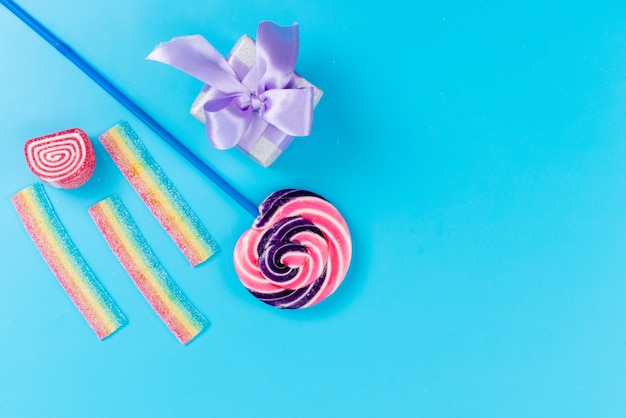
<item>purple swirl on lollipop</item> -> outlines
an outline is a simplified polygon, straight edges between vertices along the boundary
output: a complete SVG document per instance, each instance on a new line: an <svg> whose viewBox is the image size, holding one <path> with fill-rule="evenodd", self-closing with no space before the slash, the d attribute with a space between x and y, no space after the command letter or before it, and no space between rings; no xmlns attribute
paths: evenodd
<svg viewBox="0 0 626 418"><path fill-rule="evenodd" d="M307 307L317 304L335 291L344 279L351 260L351 238L347 224L336 208L325 199L315 193L296 189L286 189L272 193L259 206L259 214L251 228L243 234L237 243L234 254L235 268L244 286L256 297L262 301L276 307L286 309L295 309Z"/></svg>

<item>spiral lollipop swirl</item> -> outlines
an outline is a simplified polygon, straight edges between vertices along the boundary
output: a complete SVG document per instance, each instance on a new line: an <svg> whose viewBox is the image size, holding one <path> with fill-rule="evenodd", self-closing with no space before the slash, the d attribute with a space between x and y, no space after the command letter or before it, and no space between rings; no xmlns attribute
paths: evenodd
<svg viewBox="0 0 626 418"><path fill-rule="evenodd" d="M307 307L317 304L335 291L344 279L351 260L351 238L347 224L335 207L319 195L307 191L295 189L286 189L272 193L259 206L259 214L252 227L243 234L237 243L234 254L235 268L244 286L256 297L267 304L284 309L295 309Z"/></svg>

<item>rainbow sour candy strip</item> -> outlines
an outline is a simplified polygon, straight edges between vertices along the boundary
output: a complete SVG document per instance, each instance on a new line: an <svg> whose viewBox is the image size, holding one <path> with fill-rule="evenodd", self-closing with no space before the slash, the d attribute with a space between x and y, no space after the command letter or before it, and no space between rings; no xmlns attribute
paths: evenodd
<svg viewBox="0 0 626 418"><path fill-rule="evenodd" d="M60 283L100 339L107 337L125 324L127 320L111 297L97 280L78 251L56 214L42 184L38 183L24 189L13 196L12 201L24 225L41 254Z"/></svg>
<svg viewBox="0 0 626 418"><path fill-rule="evenodd" d="M194 267L205 261L218 251L218 247L212 237L150 154L129 124L123 121L100 136L100 141L129 182Z"/></svg>
<svg viewBox="0 0 626 418"><path fill-rule="evenodd" d="M117 196L111 196L101 201L89 208L89 212L114 253L131 278L149 303L181 343L186 344L201 332L207 323L206 319L190 302L170 277L157 259L121 201Z"/></svg>

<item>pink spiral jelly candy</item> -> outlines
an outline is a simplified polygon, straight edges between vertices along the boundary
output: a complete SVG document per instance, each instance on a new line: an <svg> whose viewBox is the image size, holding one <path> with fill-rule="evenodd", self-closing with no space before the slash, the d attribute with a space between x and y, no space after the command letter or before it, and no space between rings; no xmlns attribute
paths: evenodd
<svg viewBox="0 0 626 418"><path fill-rule="evenodd" d="M256 297L267 304L284 309L295 309L313 306L323 300L335 291L344 279L350 264L352 249L350 233L347 224L335 207L319 195L307 191L295 189L285 189L271 194L259 206L260 213L252 227L243 234L237 243L234 254L234 262L237 273L244 286Z"/></svg>
<svg viewBox="0 0 626 418"><path fill-rule="evenodd" d="M73 128L41 137L33 138L26 142L24 148L25 155L28 165L32 172L42 180L52 186L63 189L74 189L86 183L92 175L95 169L96 159L94 150L90 140L85 132L77 128Z"/></svg>

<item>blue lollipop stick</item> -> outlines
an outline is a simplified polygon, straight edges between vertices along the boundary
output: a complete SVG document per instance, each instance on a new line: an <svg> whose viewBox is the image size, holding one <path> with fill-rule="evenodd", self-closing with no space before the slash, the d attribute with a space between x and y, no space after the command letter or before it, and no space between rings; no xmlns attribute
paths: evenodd
<svg viewBox="0 0 626 418"><path fill-rule="evenodd" d="M12 0L0 0L0 4L4 6L68 59L102 88L143 122L176 151L186 159L215 184L225 192L254 217L258 216L258 208L217 173L140 107L108 80L95 68L85 60L54 34Z"/></svg>

